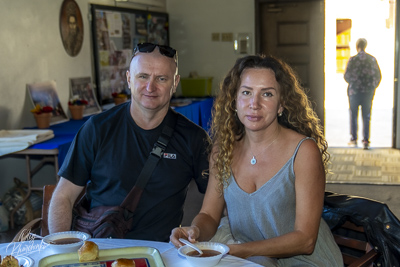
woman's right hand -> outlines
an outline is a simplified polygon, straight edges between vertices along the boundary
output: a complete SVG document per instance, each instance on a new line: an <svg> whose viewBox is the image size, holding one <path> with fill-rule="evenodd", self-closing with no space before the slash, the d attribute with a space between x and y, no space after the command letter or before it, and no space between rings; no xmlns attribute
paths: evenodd
<svg viewBox="0 0 400 267"><path fill-rule="evenodd" d="M179 241L179 237L187 240L191 242L192 243L196 242L198 238L200 235L200 229L196 226L193 226L189 227L178 227L173 229L170 236L170 242L177 248L181 248L184 244Z"/></svg>

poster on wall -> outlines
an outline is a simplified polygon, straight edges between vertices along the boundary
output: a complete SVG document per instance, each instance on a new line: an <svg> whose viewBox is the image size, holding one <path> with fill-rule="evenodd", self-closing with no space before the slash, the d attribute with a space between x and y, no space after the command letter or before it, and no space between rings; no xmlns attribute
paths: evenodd
<svg viewBox="0 0 400 267"><path fill-rule="evenodd" d="M95 78L94 82L98 101L101 106L113 103L112 93L126 93L130 91L126 80L126 71L128 70L133 50L137 44L145 42L151 42L164 45L169 45L168 18L168 13L162 13L108 6L95 5L91 4L92 20L93 48L95 66Z"/></svg>
<svg viewBox="0 0 400 267"><path fill-rule="evenodd" d="M101 111L101 109L96 98L96 96L92 86L91 78L89 77L82 77L78 78L71 78L70 81L70 99L73 99L75 97L81 100L85 100L89 103L85 107L83 115L86 116L98 113L102 112Z"/></svg>
<svg viewBox="0 0 400 267"><path fill-rule="evenodd" d="M168 44L168 32L166 26L168 23L167 19L165 16L161 16L154 14L149 14L148 17L148 42L162 44Z"/></svg>
<svg viewBox="0 0 400 267"><path fill-rule="evenodd" d="M66 114L63 109L58 96L56 88L56 81L46 81L44 82L39 82L35 83L27 84L27 88L28 94L32 102L32 107L33 109L36 105L40 105L42 107L49 106L53 108L50 124L55 124L63 122L69 120L68 116Z"/></svg>

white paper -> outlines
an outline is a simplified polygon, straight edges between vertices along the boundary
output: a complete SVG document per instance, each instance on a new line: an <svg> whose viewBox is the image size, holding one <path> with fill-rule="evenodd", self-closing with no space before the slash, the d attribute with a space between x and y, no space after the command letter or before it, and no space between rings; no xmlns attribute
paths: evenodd
<svg viewBox="0 0 400 267"><path fill-rule="evenodd" d="M107 12L106 15L108 27L109 36L112 37L122 37L122 21L121 14L118 12Z"/></svg>

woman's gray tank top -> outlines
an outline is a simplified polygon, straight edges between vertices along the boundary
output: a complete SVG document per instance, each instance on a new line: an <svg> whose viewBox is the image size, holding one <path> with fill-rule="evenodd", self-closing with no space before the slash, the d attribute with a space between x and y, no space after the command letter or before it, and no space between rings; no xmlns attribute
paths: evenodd
<svg viewBox="0 0 400 267"><path fill-rule="evenodd" d="M238 186L233 176L230 177L229 184L224 190L224 197L226 202L231 231L234 239L243 243L252 241L263 240L283 235L294 230L296 204L295 199L295 183L294 164L295 158L299 148L303 141L312 138L304 138L298 144L293 155L281 169L268 181L256 191L252 193L247 193ZM283 258L278 260L279 266L343 266L341 253L336 243L326 222L321 218L318 237L314 252L310 255L301 255L288 258ZM261 263L258 258L257 263Z"/></svg>

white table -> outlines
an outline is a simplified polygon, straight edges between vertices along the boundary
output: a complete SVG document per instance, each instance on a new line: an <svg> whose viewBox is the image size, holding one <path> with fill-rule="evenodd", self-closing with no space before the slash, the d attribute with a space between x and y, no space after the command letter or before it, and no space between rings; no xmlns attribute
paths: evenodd
<svg viewBox="0 0 400 267"><path fill-rule="evenodd" d="M178 255L177 250L174 246L168 243L160 242L126 239L90 239L99 245L99 249L108 249L128 247L143 246L155 248L160 252L166 267L191 267L189 263L185 259ZM39 240L11 243L6 243L0 244L0 255L3 257L11 254L15 256L28 256L34 260L33 267L36 267L41 259L47 256L53 255L54 252ZM229 255L225 255L217 266L221 267L226 266L233 267L238 266L251 267L262 266L252 262Z"/></svg>

